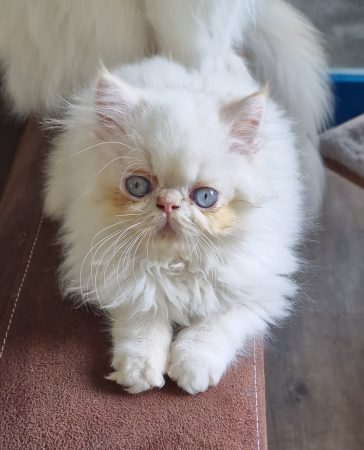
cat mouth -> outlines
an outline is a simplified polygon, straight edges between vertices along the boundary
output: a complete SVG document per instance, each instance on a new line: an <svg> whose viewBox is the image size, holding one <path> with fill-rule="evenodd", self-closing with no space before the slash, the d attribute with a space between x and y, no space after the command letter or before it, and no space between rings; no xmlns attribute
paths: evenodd
<svg viewBox="0 0 364 450"><path fill-rule="evenodd" d="M159 236L163 238L175 238L177 235L177 230L176 230L174 225L167 219L162 225L159 229L158 232Z"/></svg>

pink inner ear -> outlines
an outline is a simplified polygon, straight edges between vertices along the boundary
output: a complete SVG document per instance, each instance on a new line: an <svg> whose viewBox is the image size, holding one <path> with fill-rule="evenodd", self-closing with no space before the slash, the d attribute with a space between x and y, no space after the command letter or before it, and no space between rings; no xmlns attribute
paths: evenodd
<svg viewBox="0 0 364 450"><path fill-rule="evenodd" d="M128 119L138 102L138 98L132 87L123 81L107 73L102 75L98 81L96 88L95 106L99 123L97 134L104 139L118 132L126 133L126 128Z"/></svg>
<svg viewBox="0 0 364 450"><path fill-rule="evenodd" d="M248 154L256 152L259 149L257 144L256 137L259 126L260 126L264 116L266 100L266 95L258 92L258 93L250 95L250 96L227 105L223 109L223 113L225 117L229 117L231 125L230 133L231 141L231 150L244 154Z"/></svg>
<svg viewBox="0 0 364 450"><path fill-rule="evenodd" d="M235 138L242 141L249 141L254 140L255 135L260 123L259 119L245 119L240 120L238 119L234 121L234 122L231 128L231 135Z"/></svg>

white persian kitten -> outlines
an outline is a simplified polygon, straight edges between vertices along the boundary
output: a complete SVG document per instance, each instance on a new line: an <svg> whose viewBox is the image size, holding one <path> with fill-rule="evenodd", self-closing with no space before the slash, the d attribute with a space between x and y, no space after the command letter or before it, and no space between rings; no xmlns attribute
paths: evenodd
<svg viewBox="0 0 364 450"><path fill-rule="evenodd" d="M112 328L113 352L112 364L114 371L108 376L134 394L163 384L166 373L189 393L197 393L217 384L226 369L249 339L261 333L285 316L290 307L289 298L295 294L295 285L291 277L298 267L294 249L301 232L302 192L300 176L307 154L300 152L289 121L284 114L242 67L237 75L222 69L192 71L163 58L159 57L120 68L111 74L105 71L69 110L48 160L45 209L47 215L62 222L62 240L65 250L62 276L67 292L81 294L85 301L94 303L110 314ZM174 335L175 326L182 328Z"/></svg>

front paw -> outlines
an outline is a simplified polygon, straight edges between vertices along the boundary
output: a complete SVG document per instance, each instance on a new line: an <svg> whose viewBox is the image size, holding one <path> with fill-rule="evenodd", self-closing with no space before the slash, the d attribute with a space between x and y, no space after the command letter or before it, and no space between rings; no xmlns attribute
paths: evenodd
<svg viewBox="0 0 364 450"><path fill-rule="evenodd" d="M151 389L155 387L161 388L165 382L163 374L165 374L166 358L153 356L155 357L143 355L133 355L122 353L114 356L112 365L115 370L105 377L106 379L114 381L123 386L128 393L135 394Z"/></svg>
<svg viewBox="0 0 364 450"><path fill-rule="evenodd" d="M216 354L212 345L208 345L204 343L193 343L187 339L177 339L176 342L172 345L170 355L170 364L167 372L169 377L175 381L184 390L191 394L194 394L205 391L211 386L217 385L221 378L226 368L226 363L223 358Z"/></svg>

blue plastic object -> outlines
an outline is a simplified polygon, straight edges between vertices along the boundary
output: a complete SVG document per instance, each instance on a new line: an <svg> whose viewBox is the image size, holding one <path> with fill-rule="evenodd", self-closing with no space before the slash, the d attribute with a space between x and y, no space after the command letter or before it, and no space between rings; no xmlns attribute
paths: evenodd
<svg viewBox="0 0 364 450"><path fill-rule="evenodd" d="M331 78L333 85L333 90L335 97L335 124L338 125L359 115L364 113L364 69L345 69L335 70L335 69L331 71Z"/></svg>

